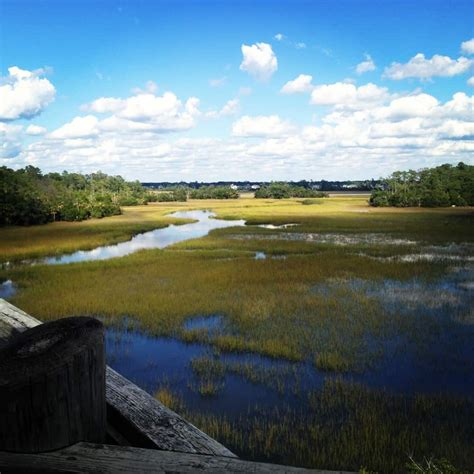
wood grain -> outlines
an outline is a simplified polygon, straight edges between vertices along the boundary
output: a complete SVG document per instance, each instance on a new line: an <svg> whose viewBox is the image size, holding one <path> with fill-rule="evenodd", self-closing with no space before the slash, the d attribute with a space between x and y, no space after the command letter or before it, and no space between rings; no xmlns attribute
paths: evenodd
<svg viewBox="0 0 474 474"><path fill-rule="evenodd" d="M80 441L104 442L106 433L105 371L104 330L102 323L94 318L77 317L63 319L36 326L16 335L10 344L0 350L0 449L18 452L40 452L61 448Z"/></svg>

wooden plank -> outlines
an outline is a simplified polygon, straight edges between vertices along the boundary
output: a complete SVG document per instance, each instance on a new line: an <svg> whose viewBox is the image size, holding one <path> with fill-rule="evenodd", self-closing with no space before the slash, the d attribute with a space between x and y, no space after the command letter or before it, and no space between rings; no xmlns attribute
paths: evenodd
<svg viewBox="0 0 474 474"><path fill-rule="evenodd" d="M70 447L54 452L35 454L21 454L0 452L0 471L37 473L41 472L60 473L126 473L130 472L151 473L175 473L200 472L223 473L261 473L265 474L296 473L311 473L328 474L335 471L314 470L247 461L236 458L171 452L118 446L78 443Z"/></svg>
<svg viewBox="0 0 474 474"><path fill-rule="evenodd" d="M235 457L233 453L215 440L204 433L152 397L147 393L109 367L107 367L107 378L106 395L111 411L109 415L109 422L121 433L125 433L132 445L152 448L157 447L164 450Z"/></svg>
<svg viewBox="0 0 474 474"><path fill-rule="evenodd" d="M133 446L192 453L236 457L231 451L184 419L147 393L109 367L106 368L106 390L108 431L110 437L122 443L126 440L128 444ZM39 325L40 321L30 316L4 300L0 298L0 321L7 327L11 327L11 335Z"/></svg>
<svg viewBox="0 0 474 474"><path fill-rule="evenodd" d="M40 321L30 316L15 306L0 298L0 347L3 345L12 337L17 333L38 325L42 323Z"/></svg>

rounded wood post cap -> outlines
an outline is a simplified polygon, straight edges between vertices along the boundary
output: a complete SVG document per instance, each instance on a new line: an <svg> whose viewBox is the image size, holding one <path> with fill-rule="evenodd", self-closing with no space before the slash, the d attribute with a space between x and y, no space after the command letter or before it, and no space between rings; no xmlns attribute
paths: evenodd
<svg viewBox="0 0 474 474"><path fill-rule="evenodd" d="M102 323L96 319L87 317L72 317L42 324L20 334L7 346L0 351L0 450L22 452L38 452L61 448L80 441L101 442L105 439L106 425L104 331Z"/></svg>

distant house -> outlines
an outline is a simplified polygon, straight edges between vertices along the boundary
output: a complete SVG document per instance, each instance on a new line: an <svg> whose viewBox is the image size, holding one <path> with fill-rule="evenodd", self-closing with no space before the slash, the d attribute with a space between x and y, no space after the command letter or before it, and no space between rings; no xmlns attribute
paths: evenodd
<svg viewBox="0 0 474 474"><path fill-rule="evenodd" d="M256 190L260 188L260 185L254 184L255 185L251 185L251 189L254 190Z"/></svg>
<svg viewBox="0 0 474 474"><path fill-rule="evenodd" d="M231 189L236 190L238 189L238 186L234 184L231 184L230 187Z"/></svg>

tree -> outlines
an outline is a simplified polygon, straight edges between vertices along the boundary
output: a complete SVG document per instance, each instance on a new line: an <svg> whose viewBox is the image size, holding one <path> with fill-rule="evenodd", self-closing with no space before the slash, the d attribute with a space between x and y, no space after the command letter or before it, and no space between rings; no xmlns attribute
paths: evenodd
<svg viewBox="0 0 474 474"><path fill-rule="evenodd" d="M430 169L403 171L394 172L391 176L382 182L382 189L373 189L369 202L373 206L418 207L437 207L474 205L474 166L470 166L460 162L456 167L446 164Z"/></svg>

